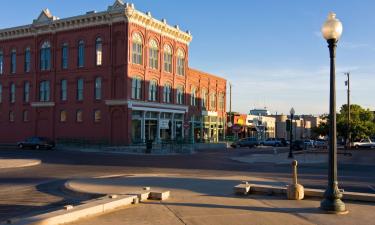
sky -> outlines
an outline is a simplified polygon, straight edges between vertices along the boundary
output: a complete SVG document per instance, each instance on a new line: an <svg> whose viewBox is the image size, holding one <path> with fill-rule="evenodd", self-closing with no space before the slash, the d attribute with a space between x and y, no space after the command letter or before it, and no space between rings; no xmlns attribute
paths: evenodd
<svg viewBox="0 0 375 225"><path fill-rule="evenodd" d="M206 0L133 0L136 9L145 12L150 11L153 17L159 19L166 18L169 25L179 24L181 30L191 30L193 37L189 52L189 66L207 72L226 78L232 85L232 111L247 113L253 108L267 108L272 113L287 114L292 106L298 114L320 114L329 112L329 55L326 41L321 36L320 29L330 11L335 12L343 25L343 34L338 44L336 74L337 78L337 108L346 103L345 71L351 73L351 102L375 111L375 28L375 1L353 0L342 1L322 0L306 1L284 0L234 0L228 1ZM2 0L0 11L0 29L20 25L28 24L38 17L42 9L49 8L52 14L61 18L78 15L93 10L101 11L113 4L114 0L49 0L18 1ZM229 87L227 93L229 98Z"/></svg>

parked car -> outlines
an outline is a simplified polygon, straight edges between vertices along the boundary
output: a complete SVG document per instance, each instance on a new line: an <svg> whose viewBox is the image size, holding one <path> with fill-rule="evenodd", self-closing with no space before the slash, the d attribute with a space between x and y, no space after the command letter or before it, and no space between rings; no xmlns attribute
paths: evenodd
<svg viewBox="0 0 375 225"><path fill-rule="evenodd" d="M265 146L272 146L276 147L283 146L283 143L281 142L282 141L276 138L269 138L267 139L261 143Z"/></svg>
<svg viewBox="0 0 375 225"><path fill-rule="evenodd" d="M327 141L323 139L317 139L316 141L315 139L314 146L315 148L319 148L326 149L328 148L328 141Z"/></svg>
<svg viewBox="0 0 375 225"><path fill-rule="evenodd" d="M356 142L352 142L354 143L352 144L354 148L358 149L359 148L375 148L375 142L373 142L369 139L363 139L361 140Z"/></svg>
<svg viewBox="0 0 375 225"><path fill-rule="evenodd" d="M307 148L314 147L314 141L312 140L304 140L304 144L305 144Z"/></svg>
<svg viewBox="0 0 375 225"><path fill-rule="evenodd" d="M252 148L259 145L260 144L258 140L256 139L258 138L251 137L247 138L241 139L237 141L232 143L231 145L233 148L240 147L247 147Z"/></svg>
<svg viewBox="0 0 375 225"><path fill-rule="evenodd" d="M21 149L28 148L39 149L43 148L48 149L53 149L55 146L55 142L47 138L43 137L31 137L17 143L17 146Z"/></svg>
<svg viewBox="0 0 375 225"><path fill-rule="evenodd" d="M280 138L279 140L281 141L282 146L284 146L284 147L289 145L290 144L289 141L284 138Z"/></svg>
<svg viewBox="0 0 375 225"><path fill-rule="evenodd" d="M305 142L301 140L296 140L292 142L293 144L292 143L292 148L294 151L297 150L303 150L305 147Z"/></svg>

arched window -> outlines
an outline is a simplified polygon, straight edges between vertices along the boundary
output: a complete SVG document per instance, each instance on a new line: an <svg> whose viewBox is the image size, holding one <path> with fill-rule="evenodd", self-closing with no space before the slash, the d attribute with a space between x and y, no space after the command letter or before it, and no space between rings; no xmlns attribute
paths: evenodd
<svg viewBox="0 0 375 225"><path fill-rule="evenodd" d="M25 103L28 103L30 98L29 95L30 97L30 82L26 81L24 83L24 92L23 99Z"/></svg>
<svg viewBox="0 0 375 225"><path fill-rule="evenodd" d="M101 100L102 96L102 79L101 77L97 77L95 80L95 100Z"/></svg>
<svg viewBox="0 0 375 225"><path fill-rule="evenodd" d="M68 67L68 45L67 43L63 43L62 48L62 69L67 69Z"/></svg>
<svg viewBox="0 0 375 225"><path fill-rule="evenodd" d="M96 40L96 45L95 43L96 51L96 64L97 66L101 66L102 64L102 40L99 36Z"/></svg>
<svg viewBox="0 0 375 225"><path fill-rule="evenodd" d="M77 81L77 94L76 96L78 101L82 101L84 97L84 82L83 78L79 78Z"/></svg>
<svg viewBox="0 0 375 225"><path fill-rule="evenodd" d="M167 72L171 73L172 71L172 49L169 45L165 45L164 48L164 71Z"/></svg>
<svg viewBox="0 0 375 225"><path fill-rule="evenodd" d="M66 110L61 110L60 113L60 122L66 122L67 120L67 114Z"/></svg>
<svg viewBox="0 0 375 225"><path fill-rule="evenodd" d="M155 80L151 80L149 84L149 95L148 97L149 101L157 101L158 88L157 81Z"/></svg>
<svg viewBox="0 0 375 225"><path fill-rule="evenodd" d="M198 101L197 96L197 88L193 87L191 90L191 100L190 104L193 106L197 106L198 105L197 101L198 103L197 99Z"/></svg>
<svg viewBox="0 0 375 225"><path fill-rule="evenodd" d="M177 86L176 99L176 103L179 104L184 104L184 90L183 86L179 86L178 88Z"/></svg>
<svg viewBox="0 0 375 225"><path fill-rule="evenodd" d="M132 98L135 99L140 100L142 97L142 81L140 77L133 77L132 82Z"/></svg>
<svg viewBox="0 0 375 225"><path fill-rule="evenodd" d="M30 72L31 68L31 53L30 48L26 48L25 51L24 66L24 71L26 72Z"/></svg>
<svg viewBox="0 0 375 225"><path fill-rule="evenodd" d="M83 40L80 40L78 43L78 67L80 68L84 67L85 56L84 51L85 53L85 44Z"/></svg>
<svg viewBox="0 0 375 225"><path fill-rule="evenodd" d="M180 75L185 75L185 56L184 52L180 49L178 49L177 54L177 74Z"/></svg>
<svg viewBox="0 0 375 225"><path fill-rule="evenodd" d="M76 111L76 122L83 122L83 114L82 109L81 111L80 109Z"/></svg>
<svg viewBox="0 0 375 225"><path fill-rule="evenodd" d="M224 111L225 101L224 99L225 97L224 93L220 93L219 96L219 107L220 111Z"/></svg>
<svg viewBox="0 0 375 225"><path fill-rule="evenodd" d="M140 34L138 33L134 33L132 39L132 61L135 65L136 64L142 65L143 63L143 40Z"/></svg>
<svg viewBox="0 0 375 225"><path fill-rule="evenodd" d="M149 44L149 64L150 68L154 69L158 69L158 62L159 52L158 45L156 41L152 39Z"/></svg>
<svg viewBox="0 0 375 225"><path fill-rule="evenodd" d="M14 83L10 83L9 88L9 99L10 103L15 103L16 97L16 87Z"/></svg>
<svg viewBox="0 0 375 225"><path fill-rule="evenodd" d="M215 93L211 93L210 98L210 108L212 111L216 111L216 95Z"/></svg>
<svg viewBox="0 0 375 225"><path fill-rule="evenodd" d="M4 70L3 71L4 65L4 57L3 52L4 51L0 50L0 75L3 74Z"/></svg>
<svg viewBox="0 0 375 225"><path fill-rule="evenodd" d="M163 88L163 102L167 103L171 103L172 98L171 93L172 88L171 84L167 83L166 83Z"/></svg>
<svg viewBox="0 0 375 225"><path fill-rule="evenodd" d="M50 100L50 85L49 81L41 81L39 87L39 99L41 102L45 102Z"/></svg>
<svg viewBox="0 0 375 225"><path fill-rule="evenodd" d="M206 110L207 108L207 99L208 95L207 97L208 94L207 89L203 89L202 91L201 98L202 99L201 104L203 110Z"/></svg>
<svg viewBox="0 0 375 225"><path fill-rule="evenodd" d="M29 115L28 110L24 110L23 113L23 122L28 122L29 120Z"/></svg>
<svg viewBox="0 0 375 225"><path fill-rule="evenodd" d="M10 122L14 122L15 120L15 115L14 111L10 111L9 114L9 120Z"/></svg>
<svg viewBox="0 0 375 225"><path fill-rule="evenodd" d="M43 71L50 70L51 68L51 46L49 42L47 41L46 41L42 44L40 52L40 69Z"/></svg>
<svg viewBox="0 0 375 225"><path fill-rule="evenodd" d="M94 121L95 123L99 123L101 120L101 111L99 110L94 110Z"/></svg>
<svg viewBox="0 0 375 225"><path fill-rule="evenodd" d="M11 54L11 66L10 64L11 68L11 72L12 74L16 73L16 49L12 49Z"/></svg>

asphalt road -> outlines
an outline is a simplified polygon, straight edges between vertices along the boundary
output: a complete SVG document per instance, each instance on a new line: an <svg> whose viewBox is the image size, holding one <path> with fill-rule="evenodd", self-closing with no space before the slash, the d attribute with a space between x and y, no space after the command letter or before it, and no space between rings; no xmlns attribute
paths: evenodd
<svg viewBox="0 0 375 225"><path fill-rule="evenodd" d="M27 168L7 169L0 170L0 222L12 218L37 213L61 206L86 200L89 196L82 196L78 197L61 191L61 186L67 179L110 175L117 174L148 173L168 173L204 176L244 175L248 176L268 178L287 183L291 180L291 168L287 165L279 165L263 163L247 164L231 160L230 157L252 154L270 154L271 148L222 150L202 152L192 155L153 156L149 155L130 155L99 153L87 153L76 151L68 151L56 150L52 151L40 150L22 150L7 148L1 148L0 153L0 158L33 158L42 159L42 165ZM340 187L347 191L353 191L375 193L375 150L362 150L354 152L352 157L340 155L339 160L339 170L338 174ZM299 166L299 182L306 187L325 189L327 181L327 165L321 164ZM286 148L279 151L287 151Z"/></svg>

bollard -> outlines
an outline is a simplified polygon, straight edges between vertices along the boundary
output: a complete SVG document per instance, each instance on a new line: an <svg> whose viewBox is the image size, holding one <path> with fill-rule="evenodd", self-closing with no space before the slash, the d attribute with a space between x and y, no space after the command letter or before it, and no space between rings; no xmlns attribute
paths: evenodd
<svg viewBox="0 0 375 225"><path fill-rule="evenodd" d="M297 164L298 164L296 160L295 159L292 163L293 171L293 183L287 186L287 198L291 200L300 200L304 198L304 188L302 185L298 184L297 175Z"/></svg>

